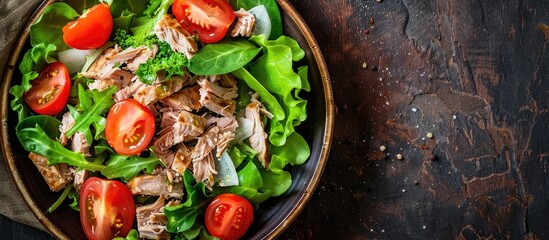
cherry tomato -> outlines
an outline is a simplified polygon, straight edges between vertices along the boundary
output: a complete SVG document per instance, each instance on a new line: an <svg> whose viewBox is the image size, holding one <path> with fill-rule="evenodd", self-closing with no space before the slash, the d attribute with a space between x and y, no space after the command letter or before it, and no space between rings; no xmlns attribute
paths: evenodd
<svg viewBox="0 0 549 240"><path fill-rule="evenodd" d="M69 46L76 49L94 49L103 46L108 40L113 28L113 20L108 4L97 4L91 8L76 20L68 23L63 27L63 41Z"/></svg>
<svg viewBox="0 0 549 240"><path fill-rule="evenodd" d="M248 200L238 195L230 193L226 193L218 196L209 203L205 213L205 223L207 229L212 236L225 240L237 239L243 236L253 221L253 208Z"/></svg>
<svg viewBox="0 0 549 240"><path fill-rule="evenodd" d="M84 182L80 194L80 218L82 226L87 237L92 240L107 239L111 239L118 236L125 237L132 228L136 210L134 201L130 189L124 183L113 180L106 180L95 177L91 177Z"/></svg>
<svg viewBox="0 0 549 240"><path fill-rule="evenodd" d="M31 81L32 86L24 95L24 102L35 112L44 115L55 115L61 112L67 104L70 93L71 83L70 77L66 65L60 62L56 62L49 64L42 70L37 78Z"/></svg>
<svg viewBox="0 0 549 240"><path fill-rule="evenodd" d="M172 6L172 11L183 28L191 33L197 32L201 41L207 43L217 42L224 37L229 27L232 23L235 17L233 10L226 0L175 0Z"/></svg>
<svg viewBox="0 0 549 240"><path fill-rule="evenodd" d="M155 120L151 111L140 103L133 99L127 99L114 104L111 108L107 116L105 130L106 139L110 146L112 146L117 153L124 155L133 155L138 154L148 146L153 137L155 129Z"/></svg>

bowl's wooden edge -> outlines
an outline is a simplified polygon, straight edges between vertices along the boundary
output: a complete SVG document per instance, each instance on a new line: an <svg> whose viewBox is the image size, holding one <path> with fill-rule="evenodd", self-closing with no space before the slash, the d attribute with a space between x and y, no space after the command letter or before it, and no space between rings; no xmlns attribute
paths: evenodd
<svg viewBox="0 0 549 240"><path fill-rule="evenodd" d="M14 158L10 148L9 135L8 129L14 126L8 126L8 112L10 108L9 104L2 104L0 108L0 115L2 123L0 125L0 129L2 145L2 151L5 162L19 192L32 212L45 228L58 239L70 239L56 226L47 218L46 214L39 209L31 197L29 190L24 184L20 174L16 168ZM1 89L2 89L2 101L5 103L9 101L9 90L13 73L17 69L16 67L17 61L21 52L30 33L30 26L39 17L46 7L56 0L44 0L29 19L27 23L20 33L20 37L13 48L7 63L3 78Z"/></svg>
<svg viewBox="0 0 549 240"><path fill-rule="evenodd" d="M304 36L310 48L319 69L324 93L325 105L326 110L325 115L326 120L325 125L325 129L323 137L323 143L317 169L305 190L305 194L301 198L290 215L285 218L274 230L265 237L265 239L274 239L284 231L295 219L301 212L309 200L318 184L323 172L328 159L332 138L334 119L334 105L333 94L328 69L321 51L310 29L291 3L287 0L276 0L281 8L282 8L295 23Z"/></svg>

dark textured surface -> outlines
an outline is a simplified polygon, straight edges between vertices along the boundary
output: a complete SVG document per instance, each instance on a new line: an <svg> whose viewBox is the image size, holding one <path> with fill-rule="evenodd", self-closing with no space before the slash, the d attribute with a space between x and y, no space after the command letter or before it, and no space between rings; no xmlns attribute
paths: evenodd
<svg viewBox="0 0 549 240"><path fill-rule="evenodd" d="M333 148L320 186L303 212L281 238L304 239L330 238L355 239L377 238L398 239L472 239L493 237L497 239L548 238L549 234L548 176L549 128L548 102L549 79L547 45L542 31L538 29L538 23L549 23L549 1L486 1L454 0L446 1L412 0L375 2L371 1L340 0L336 1L292 1L309 24L326 58L333 81L337 114ZM362 68L362 63L378 66L379 72ZM403 161L395 160L395 154L403 154ZM381 145L388 147L384 154L378 150ZM431 140L425 136L430 132L435 136Z"/></svg>
<svg viewBox="0 0 549 240"><path fill-rule="evenodd" d="M374 0L337 0L331 1L291 0L316 37L330 70L337 109L333 146L321 183L308 205L280 239L476 239L480 238L549 239L549 174L549 59L545 37L538 27L540 23L549 24L549 1L487 0L386 0L378 3ZM21 226L0 219L4 235L24 234ZM378 150L382 144L388 149L384 152ZM402 154L403 160L396 160L396 154ZM431 139L425 137L429 132L435 136ZM370 66L376 66L378 71L372 71Z"/></svg>

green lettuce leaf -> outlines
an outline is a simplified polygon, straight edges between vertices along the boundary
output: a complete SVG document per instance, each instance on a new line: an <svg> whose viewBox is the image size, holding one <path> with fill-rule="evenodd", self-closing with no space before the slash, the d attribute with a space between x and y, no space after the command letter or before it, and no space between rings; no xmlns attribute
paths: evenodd
<svg viewBox="0 0 549 240"><path fill-rule="evenodd" d="M53 138L59 135L54 133L58 128L60 123L59 120L49 116L40 115L26 118L17 125L16 130L16 134L20 142L25 150L36 153L45 157L48 159L48 164L52 164L67 163L68 165L77 167L91 171L101 171L104 167L103 165L94 163L87 161L83 154L71 151L67 149Z"/></svg>
<svg viewBox="0 0 549 240"><path fill-rule="evenodd" d="M110 5L110 11L112 15L113 18L118 18L119 16L123 16L125 11L126 12L133 13L139 15L147 8L147 4L149 4L149 0L111 0L112 2Z"/></svg>
<svg viewBox="0 0 549 240"><path fill-rule="evenodd" d="M98 0L64 0L61 2L64 2L70 6L78 13L83 14L85 10L92 7L101 2Z"/></svg>
<svg viewBox="0 0 549 240"><path fill-rule="evenodd" d="M260 52L261 48L258 47L246 40L240 39L238 40L224 41L224 42L208 44L198 51L190 61L189 67L189 71L197 75L213 75L230 73L244 66L248 63Z"/></svg>
<svg viewBox="0 0 549 240"><path fill-rule="evenodd" d="M161 163L158 157L157 157L150 151L150 157L142 157L134 155L132 156L127 156L116 154L112 155L108 161L106 166L101 172L104 176L110 179L117 178L121 178L128 181L140 173L145 170L147 174L152 174L153 170L157 166Z"/></svg>
<svg viewBox="0 0 549 240"><path fill-rule="evenodd" d="M195 180L191 173L187 169L184 173L183 179L185 187L187 200L181 204L164 208L164 212L167 218L167 222L166 227L169 233L179 233L187 231L193 227L199 214L204 213L206 207L209 202L208 197L209 197L206 193L205 186L202 182L194 184Z"/></svg>
<svg viewBox="0 0 549 240"><path fill-rule="evenodd" d="M270 19L271 23L271 30L270 39L276 39L283 35L283 31L282 20L279 8L276 0L237 0L236 3L237 9L243 8L247 10L259 5L264 5L266 9Z"/></svg>
<svg viewBox="0 0 549 240"><path fill-rule="evenodd" d="M151 0L149 5L144 11L145 16L137 17L132 23L130 30L134 35L135 37L139 38L143 38L149 36L153 31L155 24L161 19L164 14L168 13L170 7L174 0Z"/></svg>
<svg viewBox="0 0 549 240"><path fill-rule="evenodd" d="M234 75L234 76L246 82L249 87L259 94L261 101L265 106L269 112L270 112L274 115L272 121L279 121L284 119L285 115L284 111L282 107L278 102L274 96L253 76L244 68L240 68L231 73Z"/></svg>
<svg viewBox="0 0 549 240"><path fill-rule="evenodd" d="M262 176L257 166L254 162L250 161L241 169L237 172L239 179L239 186L234 186L228 187L228 191L232 193L237 194L246 198L253 204L258 204L268 199L271 195L271 190L267 189L264 193L257 190L264 186Z"/></svg>
<svg viewBox="0 0 549 240"><path fill-rule="evenodd" d="M274 197L279 196L286 192L292 184L291 174L289 172L285 171L276 172L267 170L263 168L260 170L263 182L263 186L258 191L269 192L270 197Z"/></svg>
<svg viewBox="0 0 549 240"><path fill-rule="evenodd" d="M198 221L196 221L194 225L189 229L180 233L176 234L174 239L177 240L200 239L203 240L210 240L219 239L210 235L205 227Z"/></svg>
<svg viewBox="0 0 549 240"><path fill-rule="evenodd" d="M55 45L58 51L62 51L69 48L64 42L62 28L69 22L80 16L72 7L65 3L58 2L46 7L43 13L30 28L30 33L31 45L34 46L46 43Z"/></svg>
<svg viewBox="0 0 549 240"><path fill-rule="evenodd" d="M135 15L135 14L129 11L125 10L126 11L123 11L119 17L113 19L113 30L115 29L120 30L125 30L125 31L129 30L131 23ZM116 32L116 31L112 31L111 36L112 39L115 36Z"/></svg>
<svg viewBox="0 0 549 240"><path fill-rule="evenodd" d="M116 237L112 239L114 240L140 240L139 233L136 229L131 229L127 235L126 237Z"/></svg>
<svg viewBox="0 0 549 240"><path fill-rule="evenodd" d="M301 74L294 71L294 62L301 60L305 56L303 51L299 46L297 42L289 37L283 36L275 40L266 40L264 36L252 36L250 40L263 47L264 55L259 58L251 68L250 73L263 87L276 96L276 99L282 107L285 114L283 120L273 118L270 125L269 132L269 141L276 146L281 146L285 144L286 138L294 132L294 127L298 125L307 118L307 101L299 97L299 93L303 88L304 84L306 90L310 89L307 79L300 76L306 75L305 69L301 67ZM265 103L271 101L268 99L264 99L260 92L261 101Z"/></svg>
<svg viewBox="0 0 549 240"><path fill-rule="evenodd" d="M66 133L66 137L71 137L74 133L78 131L85 132L89 131L90 126L94 123L99 123L105 121L103 115L103 114L107 113L111 106L114 105L114 101L112 97L117 90L117 87L111 87L101 92L97 91L98 90L85 91L82 86L79 86L79 97L82 102L83 98L85 100L83 101L90 105L80 105L79 109L83 109L83 113L75 119L75 123L73 127L69 129ZM86 99L92 99L93 104L92 104ZM90 94L91 96L87 95Z"/></svg>

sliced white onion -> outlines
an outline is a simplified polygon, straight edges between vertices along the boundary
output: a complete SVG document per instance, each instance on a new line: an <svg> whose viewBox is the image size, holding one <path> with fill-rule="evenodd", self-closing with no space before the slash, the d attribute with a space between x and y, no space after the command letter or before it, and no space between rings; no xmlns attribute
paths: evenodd
<svg viewBox="0 0 549 240"><path fill-rule="evenodd" d="M248 138L253 134L253 130L254 124L253 120L248 119L243 117L237 117L238 126L235 132L235 136L234 140L235 142L239 143Z"/></svg>
<svg viewBox="0 0 549 240"><path fill-rule="evenodd" d="M86 62L86 56L91 55L97 50L95 49L86 50L72 49L73 48L64 51L60 52L59 51L58 58L59 56L59 61L65 64L70 74L80 71Z"/></svg>
<svg viewBox="0 0 549 240"><path fill-rule="evenodd" d="M265 35L266 39L268 39L270 35L271 31L271 23L270 18L266 9L263 5L259 5L254 7L247 11L249 12L255 16L255 23L254 28L252 32L253 35Z"/></svg>
<svg viewBox="0 0 549 240"><path fill-rule="evenodd" d="M239 182L238 176L233 162L229 154L225 150L220 158L215 161L215 166L218 173L214 175L214 179L216 182L219 181L219 186L223 187L232 186L238 186Z"/></svg>

